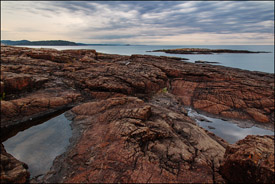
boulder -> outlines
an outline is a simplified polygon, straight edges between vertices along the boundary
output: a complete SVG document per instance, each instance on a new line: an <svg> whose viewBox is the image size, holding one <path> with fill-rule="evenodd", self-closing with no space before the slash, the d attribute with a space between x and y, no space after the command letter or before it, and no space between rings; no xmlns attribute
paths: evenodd
<svg viewBox="0 0 275 184"><path fill-rule="evenodd" d="M274 183L274 136L258 136L249 135L245 139L241 140L234 144L227 147L225 153L223 162L220 169L222 176L232 183Z"/></svg>

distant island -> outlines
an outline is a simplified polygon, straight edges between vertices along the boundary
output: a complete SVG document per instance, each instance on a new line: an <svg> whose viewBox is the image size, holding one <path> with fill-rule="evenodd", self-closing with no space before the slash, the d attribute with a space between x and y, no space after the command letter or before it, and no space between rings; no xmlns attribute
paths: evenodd
<svg viewBox="0 0 275 184"><path fill-rule="evenodd" d="M37 41L21 40L17 41L7 40L1 40L1 44L8 45L13 45L38 46L130 46L130 44L93 44L77 43L69 41L61 40L49 40Z"/></svg>
<svg viewBox="0 0 275 184"><path fill-rule="evenodd" d="M271 53L269 52L261 51L257 51L239 50L221 49L213 49L195 48L180 48L178 49L164 49L160 50L146 51L149 52L163 52L173 54L206 54L223 53Z"/></svg>
<svg viewBox="0 0 275 184"><path fill-rule="evenodd" d="M61 40L56 40L40 41L35 41L23 40L17 41L5 40L1 40L1 44L2 43L6 45L21 45L38 46L43 46L41 45L50 46L77 46L78 44L74 42L67 41Z"/></svg>

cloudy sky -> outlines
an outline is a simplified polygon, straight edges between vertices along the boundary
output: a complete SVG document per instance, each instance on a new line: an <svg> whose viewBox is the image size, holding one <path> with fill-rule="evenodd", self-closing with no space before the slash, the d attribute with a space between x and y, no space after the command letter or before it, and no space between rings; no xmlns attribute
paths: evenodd
<svg viewBox="0 0 275 184"><path fill-rule="evenodd" d="M231 45L244 44L242 45L264 44L269 45L274 43L274 2L272 1L208 1L115 1L36 1L32 2L22 1L18 2L12 1L1 1L1 40L20 40L25 39L34 41L37 40L67 40L76 42L91 43L120 43L158 45L183 45L198 44L203 45L218 44Z"/></svg>

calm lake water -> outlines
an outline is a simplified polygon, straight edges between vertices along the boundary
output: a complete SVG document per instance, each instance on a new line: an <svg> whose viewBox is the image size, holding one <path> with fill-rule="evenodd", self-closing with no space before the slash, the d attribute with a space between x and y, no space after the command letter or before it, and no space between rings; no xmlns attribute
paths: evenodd
<svg viewBox="0 0 275 184"><path fill-rule="evenodd" d="M215 62L219 62L220 65L248 70L253 71L258 71L270 73L274 73L274 45L194 45L172 46L167 46L163 45L153 46L143 45L145 46L26 46L32 48L54 48L58 50L75 49L94 49L98 52L113 54L129 55L136 54L141 54L161 56L171 56L187 58L189 59L189 62L194 62L198 60L201 60ZM145 52L148 51L163 49L174 49L177 48L197 48L220 49L248 50L253 51L261 51L272 52L270 53L248 54L223 54L201 55L193 55L173 54L169 54L161 52Z"/></svg>
<svg viewBox="0 0 275 184"><path fill-rule="evenodd" d="M16 135L3 142L3 144L7 152L9 153L19 160L27 164L32 177L48 172L53 163L53 161L56 157L64 152L69 144L69 139L72 135L72 131L70 125L71 121L66 118L63 113L41 124L34 126L16 134Z"/></svg>
<svg viewBox="0 0 275 184"><path fill-rule="evenodd" d="M199 126L209 131L222 138L231 144L235 143L239 140L243 139L248 135L274 135L273 131L260 128L253 126L246 128L242 128L236 124L232 122L210 117L200 114L194 110L188 109L188 115L194 119L196 119L195 120Z"/></svg>

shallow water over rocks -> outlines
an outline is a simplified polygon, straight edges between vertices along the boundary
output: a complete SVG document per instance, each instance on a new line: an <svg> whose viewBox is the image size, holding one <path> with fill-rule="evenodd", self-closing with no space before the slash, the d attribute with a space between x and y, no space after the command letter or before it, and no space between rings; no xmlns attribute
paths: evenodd
<svg viewBox="0 0 275 184"><path fill-rule="evenodd" d="M233 144L239 140L243 139L248 135L274 135L274 131L269 130L250 125L251 126L241 126L241 124L237 124L230 121L225 120L206 116L207 115L200 114L194 110L188 109L188 116L192 117L196 122L198 125L207 130L222 138L231 144Z"/></svg>
<svg viewBox="0 0 275 184"><path fill-rule="evenodd" d="M69 140L72 135L72 131L70 125L71 121L70 121L65 117L64 113L63 113L41 124L32 127L18 133L4 142L3 143L7 152L14 156L17 159L27 164L32 177L44 174L49 171L54 159L59 155L63 153L66 149L69 144Z"/></svg>

